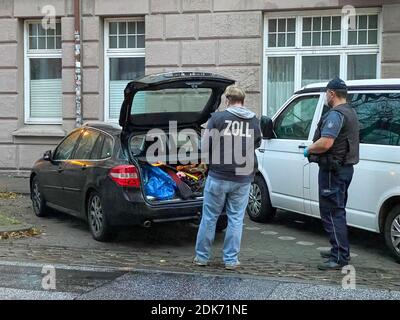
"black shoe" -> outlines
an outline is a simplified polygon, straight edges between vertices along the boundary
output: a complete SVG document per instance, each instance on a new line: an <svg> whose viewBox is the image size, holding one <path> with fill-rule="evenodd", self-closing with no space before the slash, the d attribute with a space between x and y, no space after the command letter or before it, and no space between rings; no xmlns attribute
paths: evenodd
<svg viewBox="0 0 400 320"><path fill-rule="evenodd" d="M318 269L321 270L325 271L328 270L341 270L345 265L346 267L347 263L345 264L339 264L335 262L331 261L327 261L323 263L319 265L318 264Z"/></svg>
<svg viewBox="0 0 400 320"><path fill-rule="evenodd" d="M320 251L320 256L325 259L329 259L331 256L331 251L329 250L325 250L327 251Z"/></svg>
<svg viewBox="0 0 400 320"><path fill-rule="evenodd" d="M324 259L330 259L331 257L331 251L329 250L330 251L326 250L328 251L320 251L320 256ZM349 262L351 259L351 257L349 257L348 260Z"/></svg>

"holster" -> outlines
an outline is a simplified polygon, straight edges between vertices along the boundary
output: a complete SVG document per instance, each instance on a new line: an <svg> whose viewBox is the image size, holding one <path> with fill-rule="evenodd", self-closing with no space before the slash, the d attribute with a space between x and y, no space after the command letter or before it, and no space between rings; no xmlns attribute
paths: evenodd
<svg viewBox="0 0 400 320"><path fill-rule="evenodd" d="M331 154L329 154L317 155L313 154L308 157L309 162L311 163L313 162L318 164L321 169L328 171L337 172L338 170L342 165L339 160L335 160Z"/></svg>

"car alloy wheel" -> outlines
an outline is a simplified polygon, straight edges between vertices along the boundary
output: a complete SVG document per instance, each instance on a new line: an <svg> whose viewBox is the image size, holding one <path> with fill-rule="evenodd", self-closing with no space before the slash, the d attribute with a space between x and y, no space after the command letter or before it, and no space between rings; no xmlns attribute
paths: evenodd
<svg viewBox="0 0 400 320"><path fill-rule="evenodd" d="M40 214L42 207L42 198L40 193L39 188L37 181L35 181L33 182L32 191L32 201L34 210L36 215Z"/></svg>
<svg viewBox="0 0 400 320"><path fill-rule="evenodd" d="M250 212L251 216L256 217L260 216L261 210L261 206L262 200L261 191L258 185L254 183L251 185L249 197L248 209Z"/></svg>
<svg viewBox="0 0 400 320"><path fill-rule="evenodd" d="M40 192L39 181L37 176L34 176L32 180L31 189L31 193L30 195L34 212L37 217L43 217L47 215L48 213L48 208L47 208L43 194Z"/></svg>
<svg viewBox="0 0 400 320"><path fill-rule="evenodd" d="M393 247L397 252L399 255L400 253L400 213L393 221L391 227L391 239Z"/></svg>
<svg viewBox="0 0 400 320"><path fill-rule="evenodd" d="M265 181L261 175L255 175L254 181L251 185L250 190L249 199L246 211L249 217L252 221L259 222L270 222L275 217L276 209L272 207L270 199L269 194L268 188Z"/></svg>
<svg viewBox="0 0 400 320"><path fill-rule="evenodd" d="M103 224L104 220L103 211L100 199L101 198L97 195L93 195L95 196L92 196L89 208L89 220L91 228L94 234L98 235L102 233L103 229Z"/></svg>

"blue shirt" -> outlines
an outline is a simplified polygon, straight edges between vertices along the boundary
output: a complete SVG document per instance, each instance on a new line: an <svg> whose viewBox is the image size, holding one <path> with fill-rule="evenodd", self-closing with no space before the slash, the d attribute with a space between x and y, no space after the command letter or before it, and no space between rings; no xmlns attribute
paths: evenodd
<svg viewBox="0 0 400 320"><path fill-rule="evenodd" d="M338 136L343 125L344 116L339 112L335 111L330 111L327 115L322 124L321 131L321 137L331 138L336 139Z"/></svg>

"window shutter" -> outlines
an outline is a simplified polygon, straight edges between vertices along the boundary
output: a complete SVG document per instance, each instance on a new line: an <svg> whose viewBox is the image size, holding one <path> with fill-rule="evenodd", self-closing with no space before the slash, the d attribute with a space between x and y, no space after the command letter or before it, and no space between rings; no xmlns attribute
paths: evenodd
<svg viewBox="0 0 400 320"><path fill-rule="evenodd" d="M30 80L30 118L60 118L62 115L62 79L41 79L39 80Z"/></svg>
<svg viewBox="0 0 400 320"><path fill-rule="evenodd" d="M117 80L113 81L110 81L109 98L109 118L112 119L118 119L119 117L121 106L123 102L124 98L124 94L123 94L128 81L124 80Z"/></svg>
<svg viewBox="0 0 400 320"><path fill-rule="evenodd" d="M124 93L125 88L129 81L123 80L116 80L110 81L110 85L109 110L109 119L119 119L120 111L124 98L123 91ZM135 99L135 113L144 113L144 100L145 96L144 93L138 93ZM143 100L140 104L138 99L139 97L141 102Z"/></svg>

